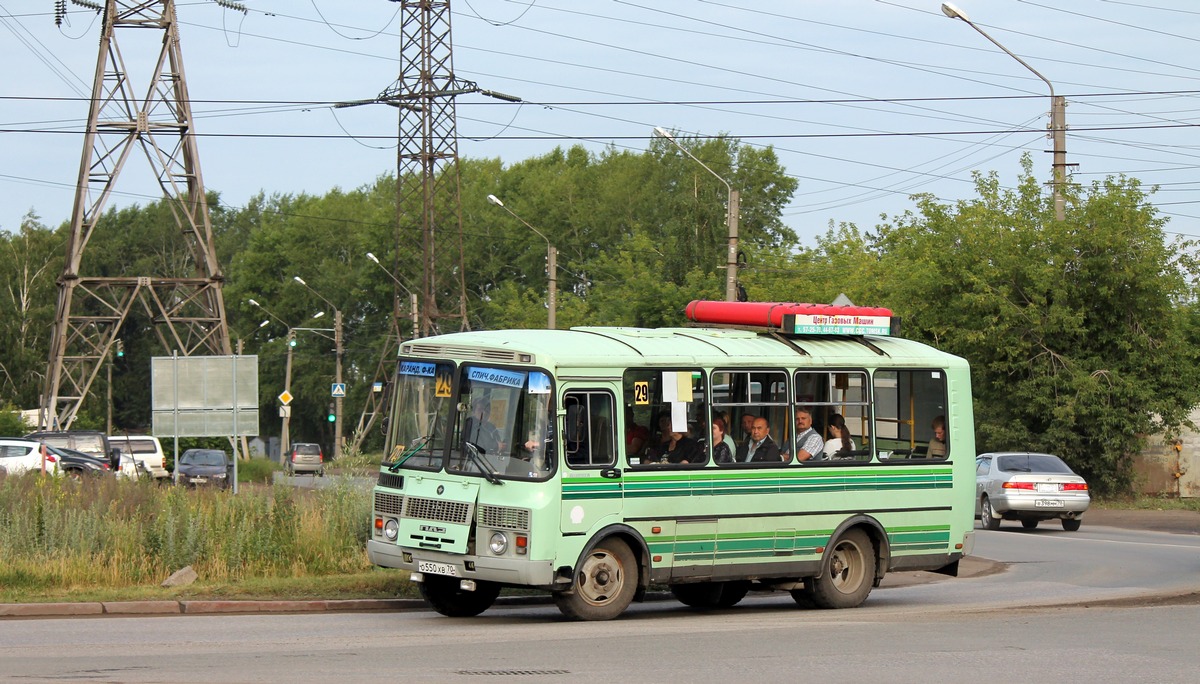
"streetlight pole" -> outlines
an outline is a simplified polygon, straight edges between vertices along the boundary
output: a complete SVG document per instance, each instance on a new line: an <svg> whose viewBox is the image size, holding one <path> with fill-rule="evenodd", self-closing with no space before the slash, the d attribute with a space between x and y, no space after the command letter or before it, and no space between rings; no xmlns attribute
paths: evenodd
<svg viewBox="0 0 1200 684"><path fill-rule="evenodd" d="M556 307L557 293L556 262L557 251L547 237L510 209L495 195L488 195L487 199L491 203L503 209L544 240L547 245L548 297L548 320L547 329L556 329Z"/></svg>
<svg viewBox="0 0 1200 684"><path fill-rule="evenodd" d="M964 12L951 3L943 2L940 10L949 18L962 20L1000 49L1014 59L1044 82L1049 88L1051 99L1051 119L1050 126L1053 149L1052 179L1053 197L1056 221L1065 221L1065 201L1062 191L1065 181L1065 170L1067 166L1065 144L1065 98L1055 95L1053 84L1039 72L996 40L968 18Z"/></svg>
<svg viewBox="0 0 1200 684"><path fill-rule="evenodd" d="M284 393L291 395L290 386L292 374L292 366L293 352L296 342L295 329L289 325L254 299L248 299L248 303L260 309L270 317L286 327L286 363ZM282 461L290 446L290 405L281 408L280 457ZM321 311L312 316L309 320L314 320L323 316L325 312ZM259 328L265 327L270 321L265 320L260 324Z"/></svg>
<svg viewBox="0 0 1200 684"><path fill-rule="evenodd" d="M661 127L655 127L654 132L656 136L665 138L686 155L701 166L726 186L728 192L727 211L727 226L728 234L726 276L726 301L736 301L737 276L738 222L740 207L740 193L732 188L731 184L696 157L679 143L668 131Z"/></svg>
<svg viewBox="0 0 1200 684"><path fill-rule="evenodd" d="M341 311L331 302L311 287L300 276L294 276L294 280L303 286L328 305L334 312L334 336L336 360L335 383L339 385L343 385L342 360L344 351L343 344L343 320ZM342 453L342 431L343 427L342 412L344 397L339 396L335 398L335 429L334 460L340 459Z"/></svg>
<svg viewBox="0 0 1200 684"><path fill-rule="evenodd" d="M412 335L414 339L419 336L418 298L417 295L384 266L373 253L367 252L366 257L377 265L403 290L410 296L410 315L412 323ZM398 306L396 316L398 321Z"/></svg>

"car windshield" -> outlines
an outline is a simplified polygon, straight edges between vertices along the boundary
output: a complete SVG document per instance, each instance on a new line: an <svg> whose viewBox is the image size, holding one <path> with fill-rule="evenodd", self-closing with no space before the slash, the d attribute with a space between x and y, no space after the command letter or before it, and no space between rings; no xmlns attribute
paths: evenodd
<svg viewBox="0 0 1200 684"><path fill-rule="evenodd" d="M396 398L391 415L391 429L394 436L392 452L386 460L401 467L430 470L440 468L445 444L446 427L450 420L452 404L453 364L419 361L400 361L396 378Z"/></svg>
<svg viewBox="0 0 1200 684"><path fill-rule="evenodd" d="M192 451L183 454L180 461L182 465L213 466L225 466L225 453L218 451Z"/></svg>
<svg viewBox="0 0 1200 684"><path fill-rule="evenodd" d="M543 372L468 365L461 372L454 432L449 451L448 471L480 474L491 480L506 477L526 479L546 477L552 472L554 447L550 416L552 391L549 376Z"/></svg>
<svg viewBox="0 0 1200 684"><path fill-rule="evenodd" d="M1074 474L1072 470L1058 457L1046 454L1015 454L999 456L997 462L998 469L1003 472L1039 473L1062 474Z"/></svg>

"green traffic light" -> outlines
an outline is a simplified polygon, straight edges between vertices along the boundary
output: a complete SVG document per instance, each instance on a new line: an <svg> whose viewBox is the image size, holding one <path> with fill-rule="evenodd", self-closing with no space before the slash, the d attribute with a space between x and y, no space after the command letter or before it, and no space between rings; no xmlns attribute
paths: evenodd
<svg viewBox="0 0 1200 684"><path fill-rule="evenodd" d="M290 339L288 343L290 347L295 347L297 343L296 339L292 338L293 339Z"/></svg>
<svg viewBox="0 0 1200 684"><path fill-rule="evenodd" d="M336 416L333 414L329 414L327 418L328 422L332 423L336 421Z"/></svg>

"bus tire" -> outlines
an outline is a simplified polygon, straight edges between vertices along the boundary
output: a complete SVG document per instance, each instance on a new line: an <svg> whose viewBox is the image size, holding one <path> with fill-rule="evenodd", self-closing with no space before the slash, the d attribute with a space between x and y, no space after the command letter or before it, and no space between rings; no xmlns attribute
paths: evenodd
<svg viewBox="0 0 1200 684"><path fill-rule="evenodd" d="M750 589L750 581L729 581L721 583L723 586L721 596L717 606L721 608L730 608L737 604L746 596Z"/></svg>
<svg viewBox="0 0 1200 684"><path fill-rule="evenodd" d="M820 574L811 580L812 596L816 607L828 609L853 608L862 604L869 594L873 584L876 567L876 559L874 547L866 533L859 529L849 529L834 543Z"/></svg>
<svg viewBox="0 0 1200 684"><path fill-rule="evenodd" d="M418 586L421 595L436 612L448 617L474 617L488 609L495 601L500 591L500 586L494 582L476 581L476 591L465 591L460 588L460 579L452 577L426 574L423 581Z"/></svg>
<svg viewBox="0 0 1200 684"><path fill-rule="evenodd" d="M618 617L630 604L638 587L638 568L636 558L627 543L617 537L610 537L596 544L581 561L576 569L572 592L555 592L554 599L560 611L569 618L579 620L608 620Z"/></svg>
<svg viewBox="0 0 1200 684"><path fill-rule="evenodd" d="M670 590L673 596L684 605L695 608L706 609L719 607L723 596L724 583L716 582L695 583L671 585Z"/></svg>

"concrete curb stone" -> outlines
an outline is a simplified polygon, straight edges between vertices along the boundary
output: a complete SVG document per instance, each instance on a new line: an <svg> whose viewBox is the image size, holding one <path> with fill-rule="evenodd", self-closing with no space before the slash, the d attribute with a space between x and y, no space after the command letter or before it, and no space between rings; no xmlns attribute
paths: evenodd
<svg viewBox="0 0 1200 684"><path fill-rule="evenodd" d="M99 615L104 613L103 603L93 602L83 603L34 603L0 604L0 617L34 617Z"/></svg>

